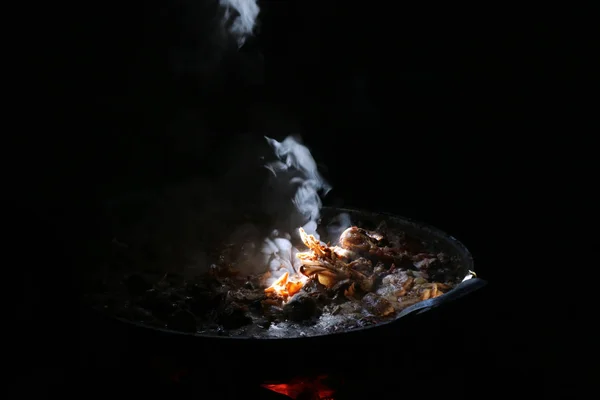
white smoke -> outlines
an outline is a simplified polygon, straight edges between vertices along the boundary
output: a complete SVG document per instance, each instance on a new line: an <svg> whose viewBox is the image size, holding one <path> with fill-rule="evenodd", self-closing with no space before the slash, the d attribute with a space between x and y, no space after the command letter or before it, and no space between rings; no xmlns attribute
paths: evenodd
<svg viewBox="0 0 600 400"><path fill-rule="evenodd" d="M280 176L284 180L283 185L287 185L295 191L291 200L297 212L303 217L302 226L308 234L317 235L316 229L322 203L319 192L325 195L331 190L331 186L322 178L318 171L317 165L308 148L300 143L293 136L288 136L281 143L271 138L265 137L279 160L265 165L276 177Z"/></svg>
<svg viewBox="0 0 600 400"><path fill-rule="evenodd" d="M317 226L322 204L320 193L325 195L331 190L331 186L323 179L318 171L317 165L308 148L291 136L289 136L281 142L265 136L265 138L274 151L278 160L265 165L272 173L274 178L278 181L276 187L285 193L283 201L286 201L285 196L290 195L287 199L293 207L293 211L301 218L288 217L289 208L279 205L273 205L281 210L292 223L284 228L296 229L291 234L297 236L297 228L302 227L307 233L319 238L317 231ZM274 279L287 271L294 275L300 266L299 260L295 257L298 250L292 246L291 237L290 232L275 230L270 237L265 240L262 250L263 254Z"/></svg>
<svg viewBox="0 0 600 400"><path fill-rule="evenodd" d="M287 271L291 274L297 273L300 266L300 260L295 257L298 251L291 243L289 234L282 237L277 237L278 232L276 230L271 238L266 238L262 249L263 258L264 256L269 269L274 275L274 279Z"/></svg>
<svg viewBox="0 0 600 400"><path fill-rule="evenodd" d="M192 79L205 88L217 89L230 80L231 74L251 80L261 79L263 66L261 57L257 49L245 52L238 51L253 35L259 18L260 10L256 0L175 0L174 5L179 11L174 17L177 28L177 37L169 47L171 68L177 78ZM210 96L209 92L203 95Z"/></svg>
<svg viewBox="0 0 600 400"><path fill-rule="evenodd" d="M326 228L328 236L332 241L332 245L337 245L339 238L344 231L352 225L352 223L350 215L346 213L341 213L331 220L328 224Z"/></svg>
<svg viewBox="0 0 600 400"><path fill-rule="evenodd" d="M228 32L236 38L239 48L244 44L248 37L252 35L260 9L256 0L219 0L219 4L224 10L224 19Z"/></svg>

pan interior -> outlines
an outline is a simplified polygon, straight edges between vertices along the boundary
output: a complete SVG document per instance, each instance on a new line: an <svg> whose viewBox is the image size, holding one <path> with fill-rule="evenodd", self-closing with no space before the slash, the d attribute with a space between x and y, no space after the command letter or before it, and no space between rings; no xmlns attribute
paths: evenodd
<svg viewBox="0 0 600 400"><path fill-rule="evenodd" d="M280 339L288 338L320 336L325 334L340 333L350 330L371 327L370 323L361 326L355 324L346 329L333 314L325 313L319 317L319 323L311 323L287 321L275 324L266 322L260 318L256 318L249 324L236 328L232 328L225 332L219 327L208 329L201 328L196 330L185 328L185 318L191 320L188 312L181 322L173 324L165 324L163 320L148 322L143 317L138 317L116 312L105 305L97 302L98 296L92 295L90 304L95 308L108 315L129 323L133 323L139 326L185 334L234 338ZM342 214L348 217L353 225L369 230L374 229L384 223L390 231L404 232L429 244L437 251L442 252L453 258L457 268L457 277L459 281L468 276L473 269L473 261L471 255L464 245L454 238L443 232L433 227L401 217L387 214L350 209L324 207L318 231L323 241L335 241L337 237L331 237L329 228L337 221ZM453 293L460 292L462 286L469 282L463 282L438 298L421 302L396 313L394 317L379 321L376 325L387 323L403 317L413 311L429 306L434 302L440 302L452 298ZM131 271L125 269L112 274L114 278L123 282L125 276L131 277ZM268 326L269 335L265 335L265 322ZM183 326L183 330L174 327ZM168 274L163 275L169 279Z"/></svg>

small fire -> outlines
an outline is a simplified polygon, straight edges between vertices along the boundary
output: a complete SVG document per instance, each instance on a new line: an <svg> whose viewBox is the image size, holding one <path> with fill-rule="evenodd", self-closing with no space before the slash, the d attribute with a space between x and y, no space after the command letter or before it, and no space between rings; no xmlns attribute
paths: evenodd
<svg viewBox="0 0 600 400"><path fill-rule="evenodd" d="M295 399L332 400L335 391L327 386L322 382L328 377L324 375L313 379L307 378L296 378L288 383L281 384L263 384L260 386L272 391L289 397Z"/></svg>
<svg viewBox="0 0 600 400"><path fill-rule="evenodd" d="M280 278L275 281L272 285L265 289L265 293L270 293L278 295L286 300L294 295L300 291L304 285L308 281L307 277L296 274L292 277L290 277L289 272L285 272Z"/></svg>
<svg viewBox="0 0 600 400"><path fill-rule="evenodd" d="M291 276L290 276L289 272L285 272L282 276L275 281L272 285L265 289L265 293L274 295L282 298L286 301L301 290L304 285L308 282L309 278L303 274L295 273ZM319 255L323 255L325 251L332 251L322 243L313 235L308 235L301 226L298 231L304 244L310 249L314 251ZM296 254L296 258L301 260L313 257L312 252L301 252ZM318 277L320 283L325 284L323 280L327 278L325 273L324 275L319 274Z"/></svg>

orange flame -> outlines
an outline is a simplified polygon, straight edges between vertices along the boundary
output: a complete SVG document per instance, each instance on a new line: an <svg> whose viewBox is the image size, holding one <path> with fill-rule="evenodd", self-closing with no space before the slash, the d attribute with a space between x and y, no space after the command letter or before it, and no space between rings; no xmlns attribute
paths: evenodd
<svg viewBox="0 0 600 400"><path fill-rule="evenodd" d="M335 391L323 384L322 381L328 377L325 376L320 376L315 379L299 378L294 379L288 383L282 384L263 384L260 386L272 391L286 396L295 399L303 395L303 398L308 398L316 400L332 400Z"/></svg>
<svg viewBox="0 0 600 400"><path fill-rule="evenodd" d="M298 277L295 279L290 278L288 272L285 272L282 276L275 281L272 285L265 289L265 293L272 293L284 298L287 299L300 291L306 282L308 280L304 277Z"/></svg>

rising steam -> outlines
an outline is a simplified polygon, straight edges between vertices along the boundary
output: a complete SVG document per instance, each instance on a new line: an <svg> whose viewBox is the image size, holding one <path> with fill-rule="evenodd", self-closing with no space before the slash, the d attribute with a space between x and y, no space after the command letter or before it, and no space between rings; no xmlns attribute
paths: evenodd
<svg viewBox="0 0 600 400"><path fill-rule="evenodd" d="M265 136L268 143L273 150L278 160L265 165L271 171L275 187L286 195L281 200L285 202L288 195L287 201L291 208L278 206L276 208L283 211L284 221L280 218L278 224L286 230L274 230L270 237L265 239L262 252L269 269L272 273L272 280L287 271L291 274L297 273L300 263L296 256L297 250L291 243L291 235L297 235L298 227L303 227L306 232L319 237L316 231L322 205L320 194L325 195L331 190L331 186L323 179L318 170L317 165L308 148L302 144L294 137L289 136L281 142Z"/></svg>
<svg viewBox="0 0 600 400"><path fill-rule="evenodd" d="M265 166L273 173L274 177L279 179L279 184L291 188L293 195L291 201L296 211L303 220L297 227L302 226L308 234L317 235L316 229L322 203L319 193L325 195L331 190L331 186L322 178L318 171L317 165L308 148L290 135L281 142L265 136L267 141L274 151L278 161L269 163Z"/></svg>
<svg viewBox="0 0 600 400"><path fill-rule="evenodd" d="M224 19L228 32L236 38L239 48L243 45L248 37L252 35L259 12L259 7L256 0L219 0L219 4L224 10Z"/></svg>
<svg viewBox="0 0 600 400"><path fill-rule="evenodd" d="M331 187L318 171L317 165L308 148L302 144L298 137L289 136L280 142L269 137L265 137L276 159L263 165L269 170L267 186L262 198L264 210L267 215L271 230L265 237L265 232L249 224L239 227L231 238L231 243L244 243L237 266L244 274L252 275L270 272L270 276L265 283L269 285L288 271L291 280L302 281L307 278L298 273L302 262L295 255L300 251L292 244L299 241L299 228L302 227L307 233L319 238L317 227L321 214L322 203L321 198L330 191ZM335 239L351 224L350 217L346 214L341 214L331 220L324 228L327 236Z"/></svg>

